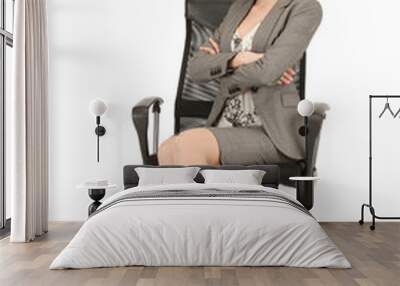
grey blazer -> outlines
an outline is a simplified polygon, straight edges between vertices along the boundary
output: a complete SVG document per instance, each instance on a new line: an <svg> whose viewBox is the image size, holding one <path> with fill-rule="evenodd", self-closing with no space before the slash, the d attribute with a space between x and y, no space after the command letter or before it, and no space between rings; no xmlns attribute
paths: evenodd
<svg viewBox="0 0 400 286"><path fill-rule="evenodd" d="M304 138L300 136L298 130L304 123L303 119L297 112L297 104L300 98L294 83L284 86L276 84L284 71L298 63L310 42L322 19L322 8L317 0L279 0L261 24L253 41L253 52L265 53L264 57L253 63L241 66L233 71L228 68L228 63L235 55L231 50L230 44L235 30L250 10L255 0L238 0L233 3L223 21L213 35L214 39L220 43L221 52L217 55L211 55L200 51L196 52L189 62L188 71L193 80L201 82L216 79L220 80L221 93L215 100L206 125L211 126L217 122L228 98L233 97L248 89L252 90L257 113L261 119L263 127L277 149L290 158L297 160L304 158Z"/></svg>

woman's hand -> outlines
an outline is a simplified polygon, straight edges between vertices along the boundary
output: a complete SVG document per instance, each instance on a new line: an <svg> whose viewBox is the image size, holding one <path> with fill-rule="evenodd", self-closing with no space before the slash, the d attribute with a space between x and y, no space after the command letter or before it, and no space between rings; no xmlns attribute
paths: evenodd
<svg viewBox="0 0 400 286"><path fill-rule="evenodd" d="M239 52L230 62L230 67L235 69L242 65L248 64L256 61L263 57L265 55L262 53L258 53L246 51L242 51L244 52Z"/></svg>
<svg viewBox="0 0 400 286"><path fill-rule="evenodd" d="M294 69L290 68L288 70L284 72L280 79L277 81L278 85L287 85L291 84L294 80L294 76L296 75L296 71Z"/></svg>
<svg viewBox="0 0 400 286"><path fill-rule="evenodd" d="M210 38L209 39L209 43L211 47L205 46L201 46L199 49L199 50L207 53L213 55L219 54L220 53L220 49L219 45L214 39Z"/></svg>

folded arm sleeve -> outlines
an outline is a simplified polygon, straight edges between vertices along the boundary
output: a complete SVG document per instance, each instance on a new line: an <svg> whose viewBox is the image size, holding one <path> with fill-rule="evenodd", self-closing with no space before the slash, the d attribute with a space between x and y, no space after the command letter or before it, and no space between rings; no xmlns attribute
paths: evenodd
<svg viewBox="0 0 400 286"><path fill-rule="evenodd" d="M225 52L221 51L219 54L213 55L207 53L202 51L198 51L193 54L193 57L189 60L188 65L188 72L192 79L199 82L203 82L208 81L219 78L227 74L230 69L228 68L229 62L236 54L235 52ZM232 12L235 8L234 6L239 4L240 0L233 3L221 24L214 33L212 37L216 42L220 44L221 37L221 33L225 28L226 23ZM212 47L208 40L200 46L208 47Z"/></svg>
<svg viewBox="0 0 400 286"><path fill-rule="evenodd" d="M229 89L235 88L237 90L241 90L253 87L268 86L276 85L283 73L299 61L309 44L315 32L321 23L322 15L322 9L320 5L317 1L308 1L294 8L289 17L285 28L272 46L267 49L264 56L260 59L252 63L246 65L242 65L229 75L225 76L222 82Z"/></svg>

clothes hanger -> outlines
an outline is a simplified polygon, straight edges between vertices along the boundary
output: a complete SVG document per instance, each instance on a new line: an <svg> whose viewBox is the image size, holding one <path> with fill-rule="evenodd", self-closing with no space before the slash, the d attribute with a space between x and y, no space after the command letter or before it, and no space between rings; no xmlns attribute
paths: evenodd
<svg viewBox="0 0 400 286"><path fill-rule="evenodd" d="M400 107L399 110L395 113L394 117L396 118L400 113Z"/></svg>
<svg viewBox="0 0 400 286"><path fill-rule="evenodd" d="M387 101L383 110L379 116L380 119L388 109L388 111L389 111L394 118L399 114L400 110L395 114L397 115L395 115L390 106L388 96L387 99L386 97Z"/></svg>

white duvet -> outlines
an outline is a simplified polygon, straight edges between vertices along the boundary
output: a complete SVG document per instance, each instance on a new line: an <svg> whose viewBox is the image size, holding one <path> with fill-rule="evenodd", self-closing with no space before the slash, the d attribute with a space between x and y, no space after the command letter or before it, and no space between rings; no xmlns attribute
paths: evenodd
<svg viewBox="0 0 400 286"><path fill-rule="evenodd" d="M208 198L187 197L183 198L154 198L119 202L104 209L87 220L76 235L68 245L51 264L50 269L77 268L110 267L134 265L157 266L280 266L350 268L350 264L313 217L288 204L251 198ZM258 190L277 193L293 201L289 196L277 190L260 186L233 185L227 184L182 184L133 188L118 193L103 202L103 206L133 192L180 190L203 191L210 189L221 191Z"/></svg>

